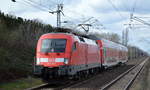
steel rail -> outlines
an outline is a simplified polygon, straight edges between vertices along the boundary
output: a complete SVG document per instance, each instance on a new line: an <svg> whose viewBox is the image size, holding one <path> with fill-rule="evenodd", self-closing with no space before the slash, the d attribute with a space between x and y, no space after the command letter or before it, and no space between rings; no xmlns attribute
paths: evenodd
<svg viewBox="0 0 150 90"><path fill-rule="evenodd" d="M133 83L136 78L144 67L144 65L145 63L149 58L147 60L142 62L143 64L142 66L137 72L134 76L129 82L124 89L124 90L128 90L129 88ZM143 62L144 62L144 63L143 63Z"/></svg>
<svg viewBox="0 0 150 90"><path fill-rule="evenodd" d="M107 90L109 88L122 78L135 68L141 64L141 63L139 64L134 66L125 72L120 75L116 78L107 84L105 85L101 88L99 89L102 90ZM142 62L143 64L142 66L137 72L134 76L134 78L132 78L123 90L128 90L131 85L136 78L137 76L140 72L144 66L144 64L149 58L147 58Z"/></svg>
<svg viewBox="0 0 150 90"><path fill-rule="evenodd" d="M29 88L25 89L26 90L36 90L37 89L48 85L48 83L45 83L43 84Z"/></svg>

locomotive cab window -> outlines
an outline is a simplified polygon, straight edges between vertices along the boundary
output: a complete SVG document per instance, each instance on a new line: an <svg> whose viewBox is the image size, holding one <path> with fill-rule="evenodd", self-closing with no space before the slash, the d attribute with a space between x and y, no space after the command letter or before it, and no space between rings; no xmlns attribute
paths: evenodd
<svg viewBox="0 0 150 90"><path fill-rule="evenodd" d="M52 53L52 52L55 53L61 53L65 52L66 46L66 41L68 40L64 39L44 39L43 41L42 39L41 52L45 52Z"/></svg>

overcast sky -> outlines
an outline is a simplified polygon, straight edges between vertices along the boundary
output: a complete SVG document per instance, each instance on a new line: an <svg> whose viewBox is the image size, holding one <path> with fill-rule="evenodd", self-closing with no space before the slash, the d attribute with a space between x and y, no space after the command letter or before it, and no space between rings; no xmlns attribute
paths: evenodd
<svg viewBox="0 0 150 90"><path fill-rule="evenodd" d="M127 24L129 22L130 14L134 9L134 11L133 15L137 17L142 17L140 18L148 23L150 23L150 18L141 18L144 17L150 17L150 0L16 0L16 3L11 2L11 0L1 0L0 3L0 9L2 12L11 14L16 16L25 18L30 19L37 19L43 22L43 23L50 24L54 26L56 26L56 14L51 14L47 12L50 11L54 11L57 9L56 6L59 3L63 3L64 5L63 11L65 15L66 16L62 16L62 21L67 21L71 24L78 24L91 17L95 17L91 19L91 23L92 22L96 19L98 20L97 24L101 23L107 29L103 30L99 30L99 32L111 32L118 33L121 37L122 30L124 30L126 26L123 24ZM150 53L150 26L142 25L134 25L134 29L129 30L129 44L135 45L146 51ZM134 21L131 23L142 24L136 21ZM37 4L30 5L32 2L36 3ZM38 6L35 5L39 4L38 5Z"/></svg>

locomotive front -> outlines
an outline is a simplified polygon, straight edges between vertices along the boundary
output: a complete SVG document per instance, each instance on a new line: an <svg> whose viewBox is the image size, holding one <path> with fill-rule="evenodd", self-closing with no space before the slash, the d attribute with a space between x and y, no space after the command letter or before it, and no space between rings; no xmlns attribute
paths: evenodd
<svg viewBox="0 0 150 90"><path fill-rule="evenodd" d="M69 64L70 55L69 51L70 53L71 43L71 36L69 35L58 33L60 34L56 33L58 34L54 33L50 33L52 34L46 34L41 36L38 42L37 47L36 56L35 71L34 69L35 74L41 75L45 80L46 78L46 80L50 78L50 77L53 78L65 75L67 74L67 67Z"/></svg>

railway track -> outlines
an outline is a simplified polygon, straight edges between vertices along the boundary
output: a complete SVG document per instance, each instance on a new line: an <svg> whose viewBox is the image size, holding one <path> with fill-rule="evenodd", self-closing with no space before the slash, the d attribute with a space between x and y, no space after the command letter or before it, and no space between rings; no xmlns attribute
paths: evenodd
<svg viewBox="0 0 150 90"><path fill-rule="evenodd" d="M63 84L57 85L59 84L55 85L57 84L50 84L46 83L41 85L30 88L24 90L61 90L69 87L77 84L80 82L82 82L87 80L89 79L80 79L82 80L72 81L73 80L64 81Z"/></svg>
<svg viewBox="0 0 150 90"><path fill-rule="evenodd" d="M25 89L26 90L35 90L46 86L50 84L47 83L45 83L43 84L29 88Z"/></svg>
<svg viewBox="0 0 150 90"><path fill-rule="evenodd" d="M65 90L69 90L77 87L83 84L83 83L87 83L89 81L93 78L95 78L95 76L91 77L87 79L84 79L76 81L67 81L60 85L55 85L51 84L53 85L47 83L45 84L30 88L26 89L27 90L63 90L61 89ZM128 88L126 83L126 89L115 89L117 88L113 89L112 88L112 86L116 83L118 83L116 82L122 79L120 78L122 78L127 75L127 74L133 70L140 65L135 65L137 66L134 66L128 70L124 73L119 76L115 79L101 88L99 89L101 90L127 90ZM138 71L140 69L141 70L143 66L146 61L147 59L148 61L148 57L145 61L144 59L144 62L141 63L139 69L138 67ZM128 86L130 86L133 81L133 80L130 79L130 83L128 83ZM136 76L134 75L133 75L134 77ZM132 74L134 73L133 71ZM92 89L95 90L97 89ZM82 90L81 88L80 90ZM91 90L90 88L89 90Z"/></svg>
<svg viewBox="0 0 150 90"><path fill-rule="evenodd" d="M99 77L96 76L92 78L85 80L76 84L74 84L64 89L65 90L76 89L74 88L78 89L83 90L81 89L88 90L98 90L102 88L99 88L106 84L109 83L106 81L108 80L110 82L108 79L101 79L98 78L102 78L106 75L105 74L101 77L97 76ZM140 63L137 63L137 64L133 66L128 69L125 70L127 74L127 72L129 72L141 63L141 60ZM104 81L108 83L103 84L102 86L102 83L96 82L95 83L95 79L96 81L100 80L98 81L103 82L103 80L106 80ZM125 73L121 74L123 73L117 75L121 78L121 76ZM112 90L121 90L119 89L109 89ZM109 73L110 74L114 75L115 74ZM108 90L106 89L101 89L104 90ZM115 76L114 80L116 78ZM94 82L95 85L93 85ZM143 59L142 60L146 60L144 59ZM112 80L114 81L113 78ZM121 66L120 68L122 68ZM108 78L110 78L109 76Z"/></svg>
<svg viewBox="0 0 150 90"><path fill-rule="evenodd" d="M134 66L127 71L122 74L112 81L101 88L99 89L102 90L128 90L130 86L131 86L133 82L136 78L137 76L140 72L144 66L145 62L150 58L147 58L147 59L143 61L143 62L138 65Z"/></svg>

